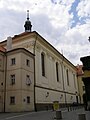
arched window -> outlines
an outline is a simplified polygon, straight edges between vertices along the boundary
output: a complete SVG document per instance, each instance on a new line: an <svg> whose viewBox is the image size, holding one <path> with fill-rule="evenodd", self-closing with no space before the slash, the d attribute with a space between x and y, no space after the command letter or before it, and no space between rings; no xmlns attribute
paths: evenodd
<svg viewBox="0 0 90 120"><path fill-rule="evenodd" d="M74 86L76 89L76 85L75 74L73 74Z"/></svg>
<svg viewBox="0 0 90 120"><path fill-rule="evenodd" d="M58 66L58 62L56 62L56 70L57 82L59 82L59 71Z"/></svg>
<svg viewBox="0 0 90 120"><path fill-rule="evenodd" d="M67 82L68 87L69 85L69 73L67 68L66 72Z"/></svg>
<svg viewBox="0 0 90 120"><path fill-rule="evenodd" d="M45 54L43 53L41 53L41 62L42 72L42 76L45 76Z"/></svg>

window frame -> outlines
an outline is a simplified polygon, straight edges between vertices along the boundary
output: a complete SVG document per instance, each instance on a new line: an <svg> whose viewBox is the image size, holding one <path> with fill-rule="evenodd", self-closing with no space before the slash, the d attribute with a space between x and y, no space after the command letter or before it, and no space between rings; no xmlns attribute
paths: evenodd
<svg viewBox="0 0 90 120"><path fill-rule="evenodd" d="M15 58L11 58L11 65L15 65L16 63L16 58L14 57Z"/></svg>
<svg viewBox="0 0 90 120"><path fill-rule="evenodd" d="M12 74L10 75L11 85L13 85L15 84L15 74Z"/></svg>
<svg viewBox="0 0 90 120"><path fill-rule="evenodd" d="M74 86L76 89L76 83L75 74L73 74Z"/></svg>
<svg viewBox="0 0 90 120"><path fill-rule="evenodd" d="M10 96L10 105L15 105L15 96Z"/></svg>
<svg viewBox="0 0 90 120"><path fill-rule="evenodd" d="M59 82L59 65L57 61L56 63L56 72L57 82Z"/></svg>
<svg viewBox="0 0 90 120"><path fill-rule="evenodd" d="M42 76L46 77L45 76L45 53L42 52L41 55L41 64L42 72Z"/></svg>
<svg viewBox="0 0 90 120"><path fill-rule="evenodd" d="M69 78L69 71L70 70L66 69L66 73L67 83L68 87L70 85Z"/></svg>
<svg viewBox="0 0 90 120"><path fill-rule="evenodd" d="M30 96L27 96L27 104L30 104Z"/></svg>
<svg viewBox="0 0 90 120"><path fill-rule="evenodd" d="M30 67L30 60L28 59L26 59L26 66Z"/></svg>

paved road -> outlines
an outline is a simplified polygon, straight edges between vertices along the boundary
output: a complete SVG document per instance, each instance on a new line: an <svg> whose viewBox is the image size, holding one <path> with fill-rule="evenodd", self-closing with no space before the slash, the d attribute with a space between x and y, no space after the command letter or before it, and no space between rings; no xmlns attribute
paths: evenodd
<svg viewBox="0 0 90 120"><path fill-rule="evenodd" d="M0 116L0 120L52 120L54 117L54 112L50 111L44 111L40 112L35 112L21 113L4 113L2 114L1 112Z"/></svg>
<svg viewBox="0 0 90 120"><path fill-rule="evenodd" d="M0 120L55 120L55 118L56 112L52 111L42 111L40 112L28 112L24 113L26 112L22 113L0 113ZM69 112L65 110L66 111L62 111L62 120L78 120L78 114L85 113L86 115L86 120L90 120L90 111L85 112L83 109L78 109L80 110L71 111Z"/></svg>

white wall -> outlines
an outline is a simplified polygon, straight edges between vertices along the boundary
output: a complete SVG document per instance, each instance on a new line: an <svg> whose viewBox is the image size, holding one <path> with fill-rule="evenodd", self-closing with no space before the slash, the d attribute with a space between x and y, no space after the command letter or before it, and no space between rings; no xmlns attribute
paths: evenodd
<svg viewBox="0 0 90 120"><path fill-rule="evenodd" d="M76 102L76 90L78 93L77 83L76 74L76 70L67 63L64 61L62 61L62 59L51 51L50 50L47 46L43 46L41 43L37 42L35 54L35 64L36 62L35 66L36 70L35 68L36 76L36 85L43 88L39 88L39 90L36 90L37 102L38 104L40 101L45 103L45 101L48 102L52 102L51 98L53 96L53 100L60 100L60 94L64 94L63 90L64 91L66 92L66 96L67 102L68 103L72 102L70 103ZM45 70L46 74L44 78L44 76L42 76L41 65L41 53L44 52L45 54ZM56 62L58 62L59 66L59 82L57 82L56 73ZM49 91L51 96L50 98L49 96L46 100L45 95L45 94L47 90ZM68 68L69 84L68 86L67 83L66 71ZM73 74L75 74L76 86L76 87L75 89L74 80ZM64 96L62 102L65 102L65 95L62 96ZM44 88L48 88L53 90L48 90L49 89L45 90ZM59 92L56 91L63 91L59 93ZM64 85L65 90L63 88ZM55 90L57 90L55 91L57 92L53 91L55 92L52 91Z"/></svg>

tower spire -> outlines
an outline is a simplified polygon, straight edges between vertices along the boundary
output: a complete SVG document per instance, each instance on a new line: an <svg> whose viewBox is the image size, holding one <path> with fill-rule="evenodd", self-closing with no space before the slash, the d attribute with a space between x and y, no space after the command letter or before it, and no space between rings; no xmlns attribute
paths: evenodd
<svg viewBox="0 0 90 120"><path fill-rule="evenodd" d="M29 19L29 10L27 10L27 20L25 22L25 26L24 24L25 30L25 32L31 32L32 24L31 26L31 21Z"/></svg>
<svg viewBox="0 0 90 120"><path fill-rule="evenodd" d="M29 10L27 10L27 20L29 20Z"/></svg>

